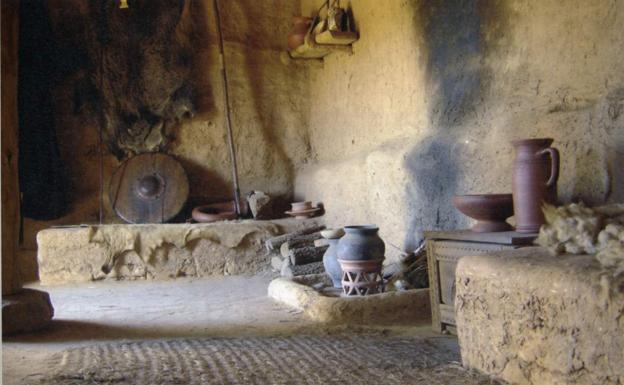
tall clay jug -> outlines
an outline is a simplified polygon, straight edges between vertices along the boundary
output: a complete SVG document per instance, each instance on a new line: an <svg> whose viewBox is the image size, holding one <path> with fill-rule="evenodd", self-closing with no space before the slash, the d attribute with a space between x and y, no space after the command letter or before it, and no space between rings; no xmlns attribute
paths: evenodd
<svg viewBox="0 0 624 385"><path fill-rule="evenodd" d="M557 182L559 174L559 153L557 149L550 146L554 139L548 138L530 139L513 141L512 143L516 150L516 156L513 166L513 200L516 223L516 231L523 233L537 233L544 222L544 216L542 210L543 203L555 204L557 197Z"/></svg>

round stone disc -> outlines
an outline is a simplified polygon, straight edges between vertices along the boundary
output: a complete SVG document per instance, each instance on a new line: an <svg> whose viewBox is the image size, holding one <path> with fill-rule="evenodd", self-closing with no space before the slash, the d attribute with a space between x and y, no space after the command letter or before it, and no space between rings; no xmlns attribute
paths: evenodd
<svg viewBox="0 0 624 385"><path fill-rule="evenodd" d="M116 214L128 223L165 223L178 214L186 202L189 191L189 185L187 175L179 162L169 155L158 153L148 153L138 155L128 159L121 164L112 176L109 191L110 202Z"/></svg>

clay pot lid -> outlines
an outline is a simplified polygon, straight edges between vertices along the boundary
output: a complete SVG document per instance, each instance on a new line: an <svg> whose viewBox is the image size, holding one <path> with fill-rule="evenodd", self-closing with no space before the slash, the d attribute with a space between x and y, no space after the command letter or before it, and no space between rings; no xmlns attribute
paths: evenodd
<svg viewBox="0 0 624 385"><path fill-rule="evenodd" d="M515 140L511 141L512 145L515 146L531 145L540 146L549 146L555 140L552 138L531 138L529 139L523 139Z"/></svg>

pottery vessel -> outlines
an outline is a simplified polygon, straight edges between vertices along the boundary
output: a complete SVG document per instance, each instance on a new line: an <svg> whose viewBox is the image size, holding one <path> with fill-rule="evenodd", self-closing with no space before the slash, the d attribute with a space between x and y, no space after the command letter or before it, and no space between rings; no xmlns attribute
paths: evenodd
<svg viewBox="0 0 624 385"><path fill-rule="evenodd" d="M342 270L340 264L337 259L337 250L338 244L340 239L328 239L329 247L323 256L323 264L326 272L329 276L332 282L333 288L341 288Z"/></svg>
<svg viewBox="0 0 624 385"><path fill-rule="evenodd" d="M478 221L471 229L474 232L494 232L509 231L513 229L505 220L514 214L512 194L482 194L480 195L457 195L453 197L452 202L455 207L464 214Z"/></svg>
<svg viewBox="0 0 624 385"><path fill-rule="evenodd" d="M557 182L559 175L559 153L557 149L550 147L554 139L549 138L541 138L539 139L529 139L513 141L512 143L516 150L516 156L513 166L513 201L516 223L516 231L523 233L537 233L544 222L544 217L541 206L545 203L555 204L557 197Z"/></svg>
<svg viewBox="0 0 624 385"><path fill-rule="evenodd" d="M361 226L344 226L345 235L338 241L337 252L337 257L340 260L355 261L364 261L383 260L385 255L385 245L383 241L378 235L379 227L372 225L365 225Z"/></svg>
<svg viewBox="0 0 624 385"><path fill-rule="evenodd" d="M310 201L305 201L301 202L295 202L291 203L292 208L292 212L304 211L307 210L312 209L312 202Z"/></svg>
<svg viewBox="0 0 624 385"><path fill-rule="evenodd" d="M207 223L219 221L236 219L237 216L234 201L230 201L226 202L219 202L195 207L192 211L192 217L196 222L203 223ZM245 215L247 211L247 204L243 203L241 206L241 214Z"/></svg>
<svg viewBox="0 0 624 385"><path fill-rule="evenodd" d="M293 16L293 27L288 37L288 47L290 50L294 50L305 42L305 37L312 22L312 18L301 16Z"/></svg>
<svg viewBox="0 0 624 385"><path fill-rule="evenodd" d="M334 288L341 288L342 270L337 258L337 248L340 238L344 235L344 231L341 229L327 229L322 231L321 230L321 235L328 240L329 247L324 254L323 259L323 264L326 272L330 277Z"/></svg>

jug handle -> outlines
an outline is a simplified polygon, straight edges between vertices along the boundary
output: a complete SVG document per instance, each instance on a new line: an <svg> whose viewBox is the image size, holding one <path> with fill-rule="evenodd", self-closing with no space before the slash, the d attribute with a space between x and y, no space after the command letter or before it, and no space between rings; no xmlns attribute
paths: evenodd
<svg viewBox="0 0 624 385"><path fill-rule="evenodd" d="M546 183L546 187L551 187L556 184L559 176L559 153L557 149L552 147L544 149L538 152L537 155L543 155L547 153L551 156L551 171L549 179Z"/></svg>

